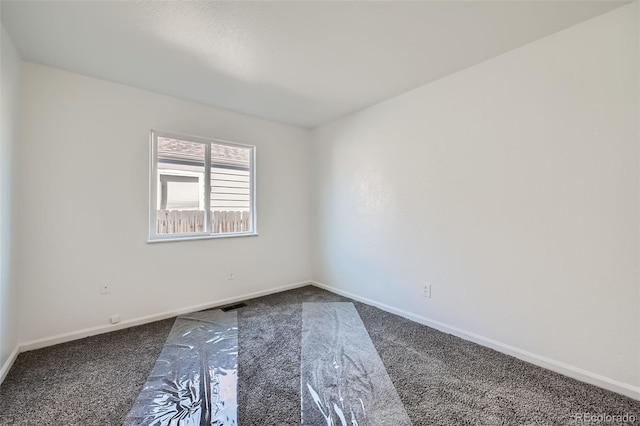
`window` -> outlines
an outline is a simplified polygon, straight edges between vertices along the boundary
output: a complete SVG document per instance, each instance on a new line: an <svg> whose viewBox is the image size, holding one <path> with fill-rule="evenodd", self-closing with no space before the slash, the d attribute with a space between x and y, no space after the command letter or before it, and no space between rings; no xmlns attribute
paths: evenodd
<svg viewBox="0 0 640 426"><path fill-rule="evenodd" d="M234 236L257 235L255 213L255 147L210 139L152 131L151 136L150 222L150 241L193 239Z"/></svg>

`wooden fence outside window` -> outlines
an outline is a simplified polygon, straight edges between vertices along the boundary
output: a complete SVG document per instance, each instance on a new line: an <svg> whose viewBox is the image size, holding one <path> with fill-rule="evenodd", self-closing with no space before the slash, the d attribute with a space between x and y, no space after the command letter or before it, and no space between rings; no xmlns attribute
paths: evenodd
<svg viewBox="0 0 640 426"><path fill-rule="evenodd" d="M200 233L205 232L204 225L204 211L200 210L158 210L157 215L156 232L159 234L171 234ZM210 216L212 221L212 228L211 232L214 234L223 233L238 233L250 231L250 213L247 211L212 211Z"/></svg>

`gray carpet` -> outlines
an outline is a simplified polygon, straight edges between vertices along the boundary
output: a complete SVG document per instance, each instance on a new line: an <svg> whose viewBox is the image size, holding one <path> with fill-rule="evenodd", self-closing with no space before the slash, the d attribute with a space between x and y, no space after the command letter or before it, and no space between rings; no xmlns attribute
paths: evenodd
<svg viewBox="0 0 640 426"><path fill-rule="evenodd" d="M630 413L640 418L640 402L565 377L360 303L354 303L414 425L562 425L583 423L572 419L572 413L617 414ZM173 322L167 320L21 354L0 389L0 425L120 425L133 404L154 364ZM248 306L238 311L239 333L239 372L238 395L240 425L300 425L300 365L302 302L337 302L350 300L313 287L304 288L247 301Z"/></svg>

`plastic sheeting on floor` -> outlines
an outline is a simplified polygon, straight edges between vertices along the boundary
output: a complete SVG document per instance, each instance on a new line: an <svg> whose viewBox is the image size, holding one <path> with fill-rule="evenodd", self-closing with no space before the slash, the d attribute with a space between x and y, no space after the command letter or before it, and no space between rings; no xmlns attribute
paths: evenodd
<svg viewBox="0 0 640 426"><path fill-rule="evenodd" d="M184 315L177 318L157 361L147 381L123 425L169 426L237 425L237 368L238 338L237 311L223 312L219 310L211 310Z"/></svg>
<svg viewBox="0 0 640 426"><path fill-rule="evenodd" d="M392 425L397 426L411 425L411 422L361 319L352 303L303 303L302 314L301 379L301 410L302 424L318 426L384 426Z"/></svg>

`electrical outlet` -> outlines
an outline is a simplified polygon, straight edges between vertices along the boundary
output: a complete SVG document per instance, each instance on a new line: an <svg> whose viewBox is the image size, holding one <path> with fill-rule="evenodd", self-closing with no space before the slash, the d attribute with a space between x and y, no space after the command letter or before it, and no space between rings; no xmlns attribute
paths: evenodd
<svg viewBox="0 0 640 426"><path fill-rule="evenodd" d="M235 276L235 271L233 269L229 269L228 271L228 275L227 279L230 280L234 280Z"/></svg>
<svg viewBox="0 0 640 426"><path fill-rule="evenodd" d="M113 315L110 319L111 324L116 324L120 322L121 320L121 319L119 315Z"/></svg>
<svg viewBox="0 0 640 426"><path fill-rule="evenodd" d="M109 282L109 281L104 280L106 281L102 281L100 285L100 293L101 295L105 295L111 293L111 286Z"/></svg>
<svg viewBox="0 0 640 426"><path fill-rule="evenodd" d="M423 283L422 292L422 296L425 298L431 298L431 284L429 283Z"/></svg>

